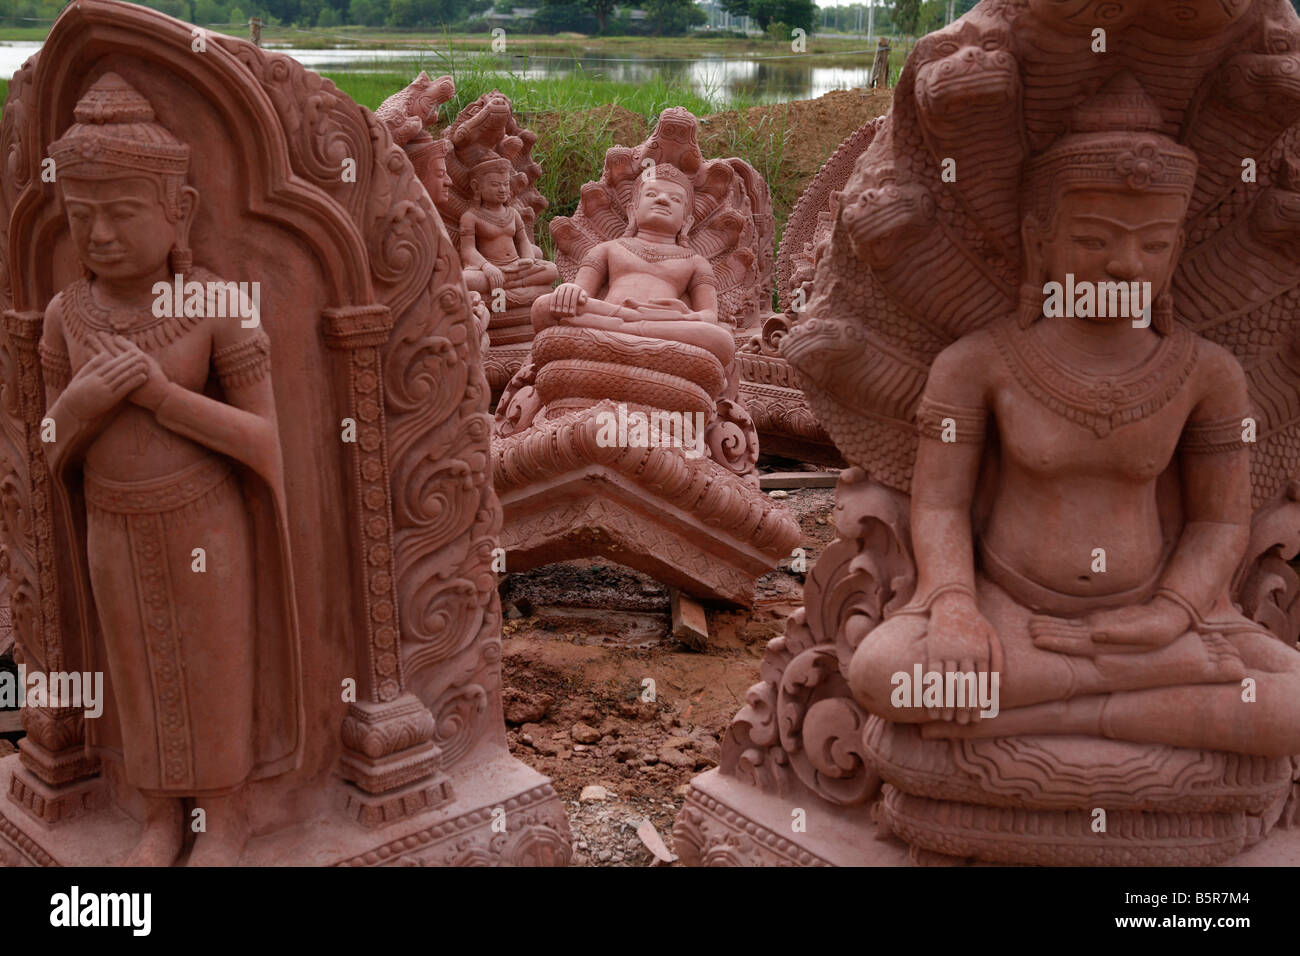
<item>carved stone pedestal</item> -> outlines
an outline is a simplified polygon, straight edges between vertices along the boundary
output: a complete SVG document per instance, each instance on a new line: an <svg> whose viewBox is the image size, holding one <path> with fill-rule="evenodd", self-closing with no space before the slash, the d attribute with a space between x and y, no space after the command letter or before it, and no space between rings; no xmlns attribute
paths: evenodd
<svg viewBox="0 0 1300 956"><path fill-rule="evenodd" d="M251 838L238 864L249 866L563 865L571 854L564 808L547 778L507 757L464 765L447 779L456 796L450 803L405 818L390 826L367 829L340 810L347 784L336 780L336 809L323 811L299 826ZM42 825L5 800L0 800L0 861L16 865L119 866L138 839L139 823L117 805L52 826ZM0 760L0 786L6 794L21 771L16 755Z"/></svg>
<svg viewBox="0 0 1300 956"><path fill-rule="evenodd" d="M714 769L693 779L683 807L676 819L673 830L676 852L686 865L725 866L891 866L907 864L909 850L900 842L877 833L870 807L838 808L803 788L788 796L780 796L760 790Z"/></svg>

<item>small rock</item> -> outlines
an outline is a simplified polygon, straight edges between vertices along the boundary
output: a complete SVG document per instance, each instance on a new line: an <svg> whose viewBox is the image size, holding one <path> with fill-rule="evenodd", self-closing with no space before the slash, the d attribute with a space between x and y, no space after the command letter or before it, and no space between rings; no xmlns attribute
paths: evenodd
<svg viewBox="0 0 1300 956"><path fill-rule="evenodd" d="M659 759L657 755L652 753L647 752L640 755L640 759L644 764L651 765L659 762Z"/></svg>
<svg viewBox="0 0 1300 956"><path fill-rule="evenodd" d="M788 492L782 489L776 489L768 492L770 497L776 499L784 499L789 497Z"/></svg>
<svg viewBox="0 0 1300 956"><path fill-rule="evenodd" d="M575 753L585 753L590 749L588 745L580 744L576 744L572 746Z"/></svg>
<svg viewBox="0 0 1300 956"><path fill-rule="evenodd" d="M689 794L690 787L690 783L684 783L675 788L674 794L681 797L685 797Z"/></svg>
<svg viewBox="0 0 1300 956"><path fill-rule="evenodd" d="M503 609L504 619L511 620L517 620L521 619L525 616L521 610L513 603L508 603Z"/></svg>
<svg viewBox="0 0 1300 956"><path fill-rule="evenodd" d="M601 862L610 862L612 858L613 854L611 850L605 849L597 852L597 860Z"/></svg>
<svg viewBox="0 0 1300 956"><path fill-rule="evenodd" d="M668 849L651 821L644 819L637 829L637 835L645 846L659 860L669 864L677 859Z"/></svg>
<svg viewBox="0 0 1300 956"><path fill-rule="evenodd" d="M682 736L670 736L663 742L662 746L674 749L694 749L696 745L696 741L688 737Z"/></svg>
<svg viewBox="0 0 1300 956"><path fill-rule="evenodd" d="M522 724L536 722L544 719L549 709L554 703L554 699L551 695L543 693L528 693L517 688L506 686L503 691L503 708L506 722L512 724Z"/></svg>
<svg viewBox="0 0 1300 956"><path fill-rule="evenodd" d="M597 729L586 723L580 721L572 726L570 733L573 740L579 743L586 744L593 744L599 741L602 735Z"/></svg>
<svg viewBox="0 0 1300 956"><path fill-rule="evenodd" d="M610 798L609 790L603 786L597 785L588 785L583 788L579 798L580 803L603 802Z"/></svg>
<svg viewBox="0 0 1300 956"><path fill-rule="evenodd" d="M637 756L637 746L627 743L621 743L616 746L613 751L613 755L615 759L621 762L629 761Z"/></svg>
<svg viewBox="0 0 1300 956"><path fill-rule="evenodd" d="M659 748L658 755L660 762L681 769L694 769L696 762L695 756L684 754L680 751L667 746Z"/></svg>

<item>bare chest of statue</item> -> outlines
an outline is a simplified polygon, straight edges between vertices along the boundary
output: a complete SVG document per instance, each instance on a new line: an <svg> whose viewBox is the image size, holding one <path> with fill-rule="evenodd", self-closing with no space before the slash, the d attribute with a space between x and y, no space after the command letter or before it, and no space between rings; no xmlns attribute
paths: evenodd
<svg viewBox="0 0 1300 956"><path fill-rule="evenodd" d="M659 298L681 299L686 295L696 270L695 255L691 250L675 246L644 243L633 237L608 242L608 291L603 298L617 303L643 301Z"/></svg>

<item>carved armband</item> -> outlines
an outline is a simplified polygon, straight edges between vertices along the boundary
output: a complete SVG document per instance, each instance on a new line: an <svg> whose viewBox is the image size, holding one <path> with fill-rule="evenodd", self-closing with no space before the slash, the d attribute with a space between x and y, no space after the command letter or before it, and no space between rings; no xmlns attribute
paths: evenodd
<svg viewBox="0 0 1300 956"><path fill-rule="evenodd" d="M923 396L918 406L915 417L919 434L923 437L950 443L981 443L985 440L988 416L987 409L946 404Z"/></svg>
<svg viewBox="0 0 1300 956"><path fill-rule="evenodd" d="M66 387L71 377L70 359L68 353L64 348L52 346L43 339L39 343L38 348L44 379L47 389L54 390L62 390Z"/></svg>
<svg viewBox="0 0 1300 956"><path fill-rule="evenodd" d="M587 254L580 262L578 268L580 270L586 267L594 269L602 274L606 272L606 266L598 254L594 251Z"/></svg>
<svg viewBox="0 0 1300 956"><path fill-rule="evenodd" d="M1246 426L1247 413L1225 419L1203 422L1190 422L1185 425L1179 444L1180 451L1201 454L1216 454L1236 452L1247 449L1244 433Z"/></svg>
<svg viewBox="0 0 1300 956"><path fill-rule="evenodd" d="M697 273L688 288L692 290L698 286L707 285L717 288L718 284L716 278L710 270L709 272Z"/></svg>
<svg viewBox="0 0 1300 956"><path fill-rule="evenodd" d="M254 334L213 352L213 364L223 388L245 387L260 381L270 373L270 340L260 328Z"/></svg>

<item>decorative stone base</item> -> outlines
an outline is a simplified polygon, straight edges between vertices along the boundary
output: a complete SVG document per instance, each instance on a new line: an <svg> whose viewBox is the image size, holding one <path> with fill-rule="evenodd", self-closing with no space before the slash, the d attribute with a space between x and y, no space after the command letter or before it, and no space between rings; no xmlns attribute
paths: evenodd
<svg viewBox="0 0 1300 956"><path fill-rule="evenodd" d="M48 786L22 765L19 758L16 763L6 789L8 800L45 825L55 825L99 809L106 803L102 782L98 777L80 780L60 786Z"/></svg>
<svg viewBox="0 0 1300 956"><path fill-rule="evenodd" d="M530 340L520 345L512 344L498 344L494 341L484 359L484 368L491 395L490 410L494 410L501 395L513 377L529 360L531 349Z"/></svg>
<svg viewBox="0 0 1300 956"><path fill-rule="evenodd" d="M369 829L346 817L342 810L329 811L305 824L251 839L239 861L244 866L340 865L361 866L396 865L565 865L572 854L568 826L562 804L548 779L506 755L488 762L468 763L449 776L455 798L451 803L379 829ZM123 862L139 835L140 825L116 808L105 809L47 828L5 800L0 801L0 862L15 865L115 866ZM0 792L8 793L17 764L17 757L0 758Z"/></svg>
<svg viewBox="0 0 1300 956"><path fill-rule="evenodd" d="M845 466L844 459L812 411L792 369L781 355L744 350L746 343L738 333L737 363L740 372L739 399L751 417L758 432L760 448L766 454L792 458L809 463L837 467ZM746 332L745 340L753 333Z"/></svg>
<svg viewBox="0 0 1300 956"><path fill-rule="evenodd" d="M1198 824L1174 821L1172 814L1112 813L1107 823L1113 842L1105 844L1106 834L1091 833L1089 816L1083 822L1082 832L1057 832L1044 821L1031 821L1027 833L1021 826L1033 813L1021 810L950 804L911 797L886 784L883 799L872 805L843 810L806 791L786 798L770 794L715 769L695 778L673 828L676 852L686 865L731 866L817 866L996 865L998 861L975 853L962 841L937 839L935 821L943 819L965 839L961 821L972 822L976 813L987 815L988 847L999 841L1022 863L1060 864L1064 855L1079 865L1205 865L1294 867L1300 864L1300 827L1276 828L1253 846L1238 825L1227 818ZM805 810L805 830L794 832L795 809ZM913 842L911 848L890 831L896 831ZM887 826L877 826L872 820L884 815ZM1133 835L1147 835L1144 843L1134 843ZM1178 854L1168 852L1175 841L1181 845Z"/></svg>
<svg viewBox="0 0 1300 956"><path fill-rule="evenodd" d="M686 865L729 866L885 866L906 865L909 849L897 839L879 838L870 807L839 808L805 790L789 797L777 797L714 769L693 779L684 804L673 827L676 851Z"/></svg>

